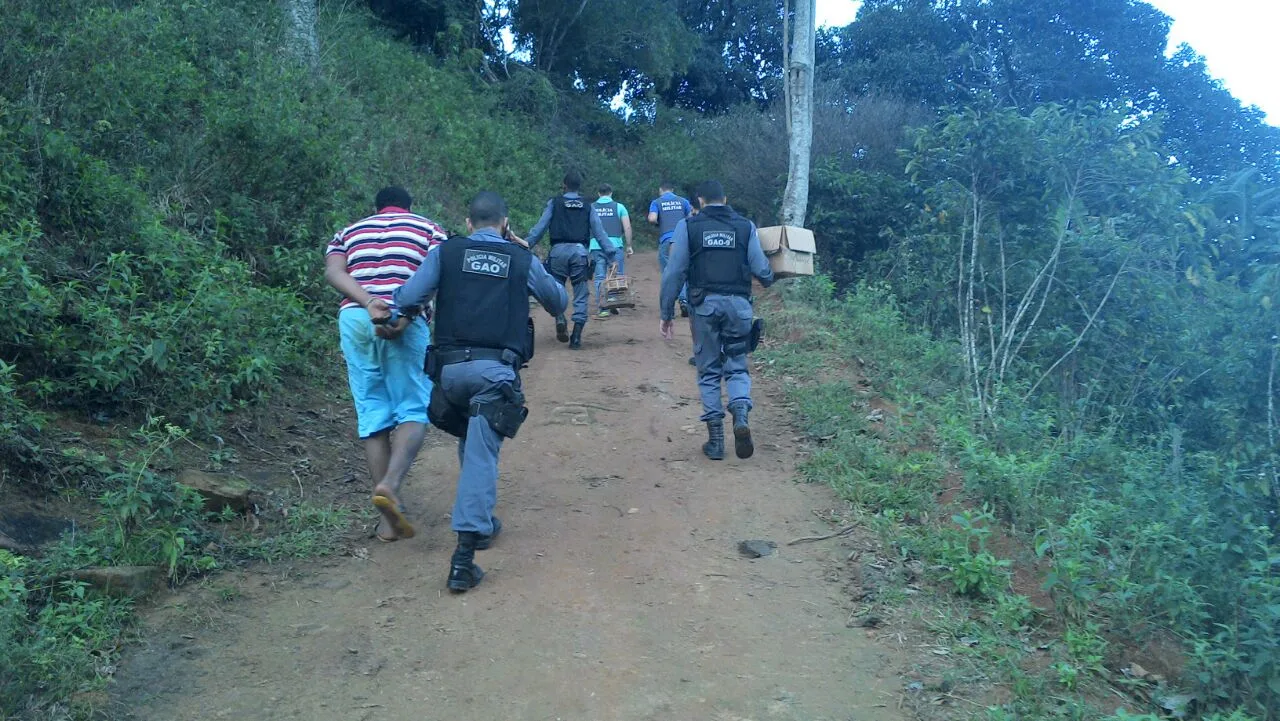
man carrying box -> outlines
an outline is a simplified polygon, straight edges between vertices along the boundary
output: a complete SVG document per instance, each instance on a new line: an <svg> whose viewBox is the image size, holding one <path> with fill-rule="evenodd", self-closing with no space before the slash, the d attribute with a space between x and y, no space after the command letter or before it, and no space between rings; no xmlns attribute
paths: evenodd
<svg viewBox="0 0 1280 721"><path fill-rule="evenodd" d="M718 181L706 181L697 192L701 210L696 216L680 221L673 232L670 255L662 277L660 300L662 336L669 341L674 339L674 305L687 280L699 388L703 407L701 419L708 427L708 440L703 446L704 455L713 460L724 459L724 409L721 392L722 382L729 396L729 410L732 415L736 456L744 459L752 456L754 448L747 416L752 407L747 356L750 350L754 319L751 301L753 275L766 288L774 282L773 272L762 249L755 225L727 205L724 189Z"/></svg>

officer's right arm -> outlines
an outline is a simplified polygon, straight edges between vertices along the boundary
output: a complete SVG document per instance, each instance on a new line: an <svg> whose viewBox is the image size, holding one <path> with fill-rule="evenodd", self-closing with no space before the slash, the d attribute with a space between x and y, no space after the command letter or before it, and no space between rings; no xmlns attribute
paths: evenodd
<svg viewBox="0 0 1280 721"><path fill-rule="evenodd" d="M524 238L527 246L531 248L537 244L548 229L552 214L554 198L548 201L543 213L539 220Z"/></svg>
<svg viewBox="0 0 1280 721"><path fill-rule="evenodd" d="M531 261L528 278L528 290L539 302L546 311L554 316L559 316L566 310L568 303L568 297L565 288L548 273L538 258L534 257Z"/></svg>
<svg viewBox="0 0 1280 721"><path fill-rule="evenodd" d="M662 276L660 288L660 312L662 320L672 320L674 316L674 306L681 289L685 285L689 262L687 222L682 219L676 226L673 232L667 264Z"/></svg>
<svg viewBox="0 0 1280 721"><path fill-rule="evenodd" d="M657 224L659 219L659 205L656 199L651 203L647 217L648 222L652 224Z"/></svg>
<svg viewBox="0 0 1280 721"><path fill-rule="evenodd" d="M419 268L401 287L396 289L393 294L393 300L398 307L403 308L423 306L435 293L439 285L441 272L441 262L442 252L429 252Z"/></svg>

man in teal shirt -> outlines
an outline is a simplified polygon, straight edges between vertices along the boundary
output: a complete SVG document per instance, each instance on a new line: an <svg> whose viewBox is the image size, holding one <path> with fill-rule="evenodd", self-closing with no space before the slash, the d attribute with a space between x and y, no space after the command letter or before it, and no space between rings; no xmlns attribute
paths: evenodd
<svg viewBox="0 0 1280 721"><path fill-rule="evenodd" d="M594 276L596 297L600 318L607 318L611 312L603 307L605 297L601 290L609 265L616 264L618 274L624 274L624 256L632 256L632 229L627 207L612 198L613 188L605 182L598 187L599 197L592 207L617 250L612 254L603 250L594 238L590 242L589 250L594 266ZM617 313L616 308L612 313Z"/></svg>

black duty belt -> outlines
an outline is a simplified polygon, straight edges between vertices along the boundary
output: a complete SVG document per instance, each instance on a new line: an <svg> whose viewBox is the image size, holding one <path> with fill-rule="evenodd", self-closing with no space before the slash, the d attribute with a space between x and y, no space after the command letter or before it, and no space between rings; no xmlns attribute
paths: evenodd
<svg viewBox="0 0 1280 721"><path fill-rule="evenodd" d="M435 349L431 351L435 358L435 362L441 367L463 362L482 360L497 361L513 367L518 367L520 359L515 352L504 349L480 348L463 348L461 349Z"/></svg>

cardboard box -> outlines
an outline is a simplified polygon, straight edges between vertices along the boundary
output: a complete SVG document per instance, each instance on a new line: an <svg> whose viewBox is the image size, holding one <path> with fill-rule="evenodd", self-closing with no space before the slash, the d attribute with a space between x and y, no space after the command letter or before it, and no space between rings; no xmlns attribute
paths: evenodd
<svg viewBox="0 0 1280 721"><path fill-rule="evenodd" d="M814 258L816 253L816 243L812 231L794 226L775 226L757 229L763 251L768 258L775 277L782 278L798 276L811 276L815 274Z"/></svg>

